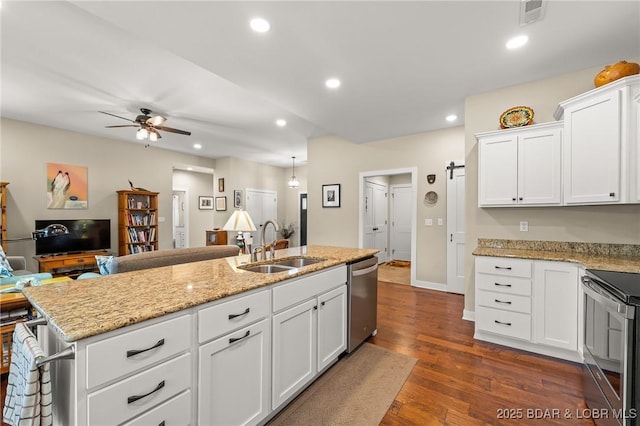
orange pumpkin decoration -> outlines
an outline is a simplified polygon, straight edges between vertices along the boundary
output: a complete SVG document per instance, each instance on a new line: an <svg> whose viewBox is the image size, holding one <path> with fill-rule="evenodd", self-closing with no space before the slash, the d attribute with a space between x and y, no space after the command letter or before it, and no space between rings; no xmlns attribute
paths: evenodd
<svg viewBox="0 0 640 426"><path fill-rule="evenodd" d="M637 63L630 63L626 61L620 61L612 65L608 65L599 73L595 77L594 82L596 88L621 78L640 73L640 65Z"/></svg>

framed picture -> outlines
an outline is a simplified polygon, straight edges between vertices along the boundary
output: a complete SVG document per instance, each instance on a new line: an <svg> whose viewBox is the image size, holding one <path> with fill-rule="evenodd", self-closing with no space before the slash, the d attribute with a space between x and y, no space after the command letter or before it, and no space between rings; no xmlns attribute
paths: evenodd
<svg viewBox="0 0 640 426"><path fill-rule="evenodd" d="M227 210L226 201L227 197L225 196L221 196L223 197L215 197L215 210L218 211L225 211Z"/></svg>
<svg viewBox="0 0 640 426"><path fill-rule="evenodd" d="M322 185L322 208L336 207L340 207L340 184L331 184L329 185Z"/></svg>
<svg viewBox="0 0 640 426"><path fill-rule="evenodd" d="M233 191L234 195L234 208L242 208L243 191L241 190L235 190Z"/></svg>
<svg viewBox="0 0 640 426"><path fill-rule="evenodd" d="M199 209L202 210L213 210L213 203L214 199L213 197L205 196L199 196Z"/></svg>
<svg viewBox="0 0 640 426"><path fill-rule="evenodd" d="M218 191L220 192L224 192L224 178L219 178L218 181Z"/></svg>
<svg viewBox="0 0 640 426"><path fill-rule="evenodd" d="M88 209L88 167L56 163L47 163L46 168L46 173L47 177L46 184L47 192L46 194L48 202L47 209Z"/></svg>

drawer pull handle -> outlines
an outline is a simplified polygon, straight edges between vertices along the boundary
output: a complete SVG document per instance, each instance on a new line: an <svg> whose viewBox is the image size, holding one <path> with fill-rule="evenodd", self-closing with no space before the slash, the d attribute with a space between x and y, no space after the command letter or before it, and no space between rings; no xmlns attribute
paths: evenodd
<svg viewBox="0 0 640 426"><path fill-rule="evenodd" d="M503 287L507 287L509 288L513 286L510 284L503 284L496 282L494 282L495 287L496 286Z"/></svg>
<svg viewBox="0 0 640 426"><path fill-rule="evenodd" d="M152 394L158 391L164 387L165 386L165 382L163 379L156 387L156 388L149 392L143 395L138 395L130 396L127 398L128 404L135 402Z"/></svg>
<svg viewBox="0 0 640 426"><path fill-rule="evenodd" d="M510 326L513 324L511 323L503 322L496 320L493 321L497 324L508 326Z"/></svg>
<svg viewBox="0 0 640 426"><path fill-rule="evenodd" d="M245 308L247 309L243 312L239 314L229 314L228 317L229 320L245 315L249 313L250 312L250 308Z"/></svg>
<svg viewBox="0 0 640 426"><path fill-rule="evenodd" d="M504 267L498 266L494 266L495 269L502 270L510 270L513 268L509 267Z"/></svg>
<svg viewBox="0 0 640 426"><path fill-rule="evenodd" d="M513 303L510 301L502 301L498 299L494 299L494 300L496 303L505 304L511 305Z"/></svg>
<svg viewBox="0 0 640 426"><path fill-rule="evenodd" d="M247 330L245 334L243 336L235 338L229 338L229 343L233 343L235 342L246 338L249 337L250 333L250 330Z"/></svg>
<svg viewBox="0 0 640 426"><path fill-rule="evenodd" d="M165 343L164 339L160 339L156 344L151 347L145 349L137 350L128 350L127 353L127 358L134 356L159 347L163 345Z"/></svg>

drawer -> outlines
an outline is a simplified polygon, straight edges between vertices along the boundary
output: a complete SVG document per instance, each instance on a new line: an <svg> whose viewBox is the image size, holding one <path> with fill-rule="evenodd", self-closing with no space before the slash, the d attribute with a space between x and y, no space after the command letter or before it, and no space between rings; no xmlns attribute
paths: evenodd
<svg viewBox="0 0 640 426"><path fill-rule="evenodd" d="M192 424L191 419L192 392L188 390L175 397L133 420L122 425L123 426L132 426L165 425L183 425L188 426Z"/></svg>
<svg viewBox="0 0 640 426"><path fill-rule="evenodd" d="M267 316L270 308L269 291L265 290L245 296L226 302L202 309L198 313L198 329L199 343L202 343L250 324Z"/></svg>
<svg viewBox="0 0 640 426"><path fill-rule="evenodd" d="M531 279L482 274L476 274L476 287L481 290L485 290L510 294L516 294L526 296L531 296L532 292L532 284Z"/></svg>
<svg viewBox="0 0 640 426"><path fill-rule="evenodd" d="M504 293L485 291L478 291L476 295L476 299L479 306L483 306L491 308L531 314L531 297Z"/></svg>
<svg viewBox="0 0 640 426"><path fill-rule="evenodd" d="M476 311L476 325L477 329L510 337L526 340L531 340L531 316L527 314L495 309L479 306Z"/></svg>
<svg viewBox="0 0 640 426"><path fill-rule="evenodd" d="M163 402L183 391L191 387L192 363L192 354L188 353L133 376L93 393L88 395L88 425L119 424L138 415ZM140 398L134 401L130 398Z"/></svg>
<svg viewBox="0 0 640 426"><path fill-rule="evenodd" d="M532 278L532 261L528 260L496 257L476 257L476 271L481 273L528 278Z"/></svg>
<svg viewBox="0 0 640 426"><path fill-rule="evenodd" d="M97 265L95 259L96 258L74 258L72 259L66 259L62 262L64 267L65 266L69 266L86 265L86 264L93 265Z"/></svg>
<svg viewBox="0 0 640 426"><path fill-rule="evenodd" d="M276 312L287 307L294 305L346 283L347 281L347 267L344 265L337 268L323 271L318 273L302 277L302 278L277 286L273 290L273 311Z"/></svg>
<svg viewBox="0 0 640 426"><path fill-rule="evenodd" d="M184 315L179 317L135 330L87 345L87 388L91 389L104 383L148 366L159 361L172 357L179 353L191 349L191 316ZM137 354L127 353L130 351L143 351Z"/></svg>

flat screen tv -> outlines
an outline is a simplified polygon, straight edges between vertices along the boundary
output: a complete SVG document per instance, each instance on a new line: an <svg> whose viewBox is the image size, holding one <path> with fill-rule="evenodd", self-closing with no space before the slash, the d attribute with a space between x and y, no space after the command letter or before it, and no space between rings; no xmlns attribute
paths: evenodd
<svg viewBox="0 0 640 426"><path fill-rule="evenodd" d="M40 255L63 254L84 252L110 249L111 245L111 238L110 219L76 219L72 220L35 220L35 229L40 230L51 224L62 224L68 228L69 234L62 235L37 239L35 242L35 254Z"/></svg>

